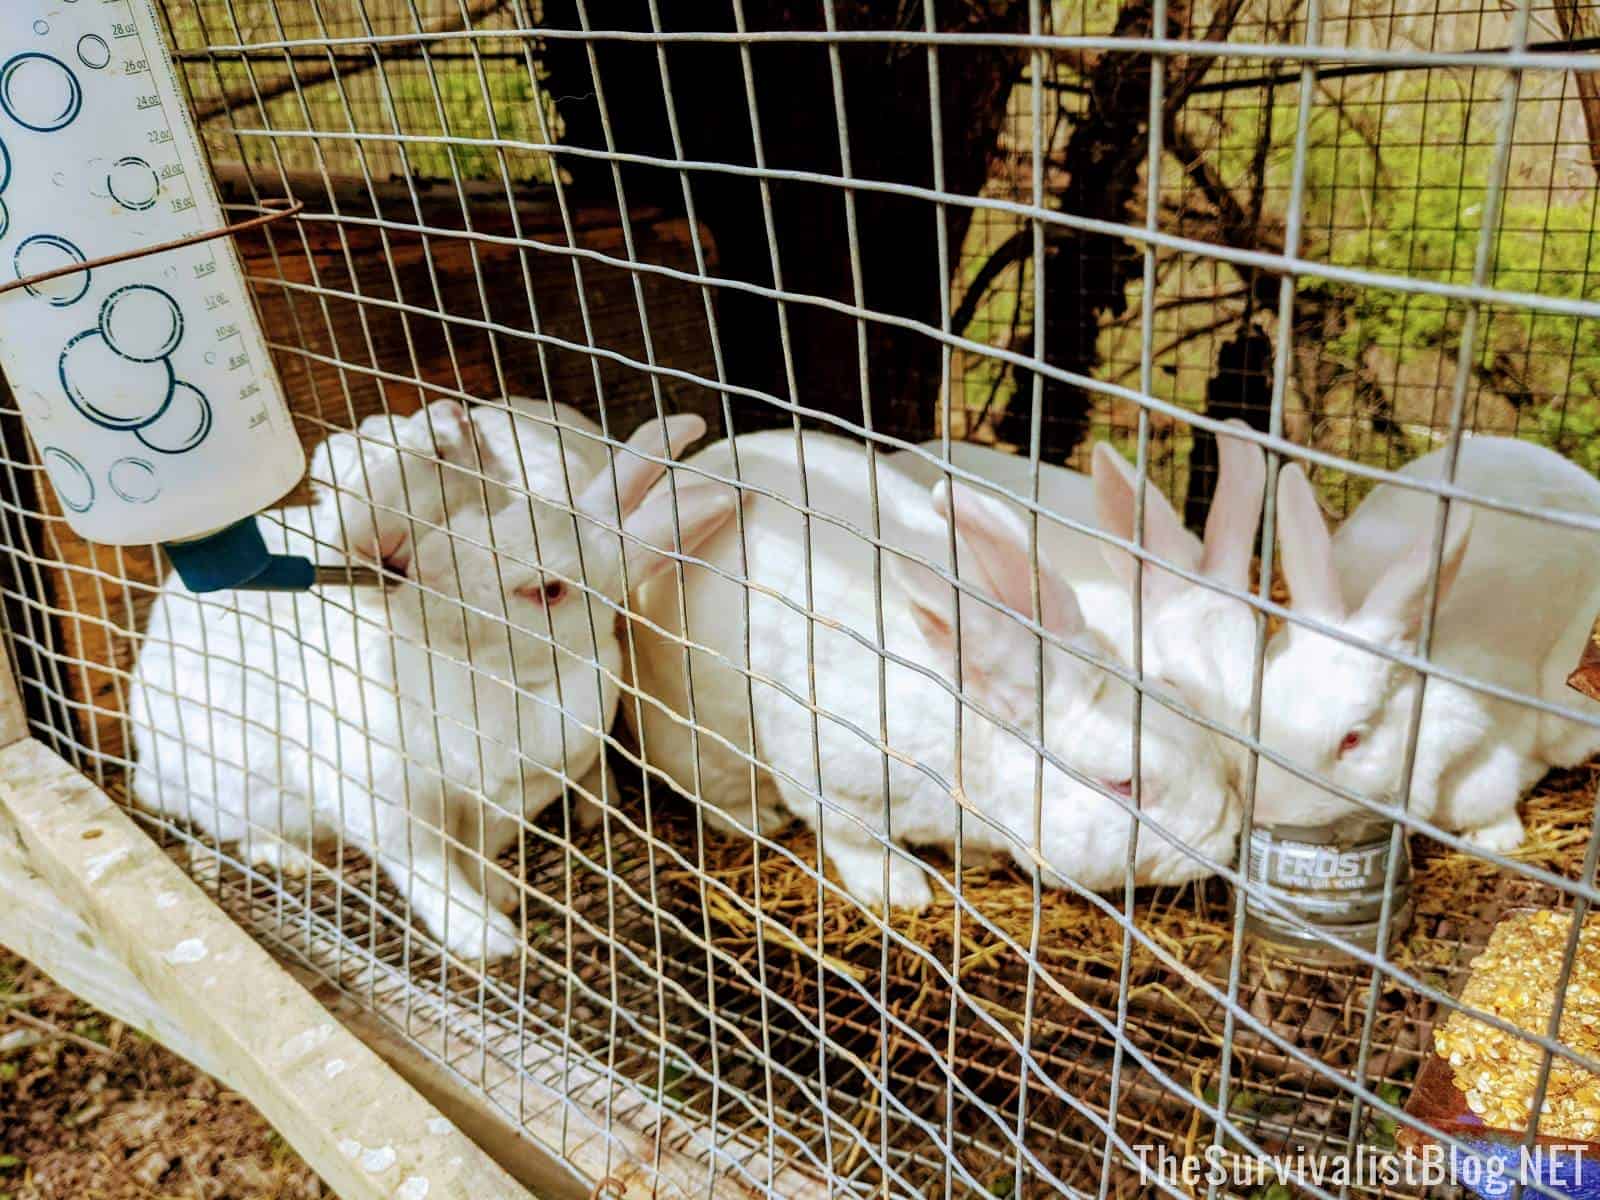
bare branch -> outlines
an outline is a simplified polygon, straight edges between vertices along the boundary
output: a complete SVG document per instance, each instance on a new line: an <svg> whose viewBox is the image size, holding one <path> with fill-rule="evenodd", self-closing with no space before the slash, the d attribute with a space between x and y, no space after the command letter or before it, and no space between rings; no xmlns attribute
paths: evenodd
<svg viewBox="0 0 1600 1200"><path fill-rule="evenodd" d="M971 322L984 298L997 279L1007 268L1023 259L1031 248L1031 229L1025 229L1017 232L995 249L975 274L952 315L952 332L961 335Z"/></svg>
<svg viewBox="0 0 1600 1200"><path fill-rule="evenodd" d="M106 1046L88 1039L20 1009L12 1009L5 1014L9 1019L30 1027L48 1038L66 1041L96 1055L109 1055L113 1052Z"/></svg>
<svg viewBox="0 0 1600 1200"><path fill-rule="evenodd" d="M1152 361L1157 361L1172 353L1188 343L1218 332L1239 321L1242 315L1236 311L1224 314L1211 322L1190 329L1174 337L1154 350L1152 356ZM1124 368L1118 375L1116 382L1121 383L1137 374L1142 364L1136 362Z"/></svg>
<svg viewBox="0 0 1600 1200"><path fill-rule="evenodd" d="M1271 231L1262 229L1208 161L1202 148L1169 116L1167 120L1166 139L1169 148L1199 190L1217 211L1218 239L1232 248L1276 252L1282 250L1281 241ZM1254 291L1255 304L1271 306L1276 302L1276 286L1272 277L1258 271L1241 272L1245 283Z"/></svg>
<svg viewBox="0 0 1600 1200"><path fill-rule="evenodd" d="M1194 87L1199 84L1219 59L1214 54L1187 57L1169 73L1164 110L1169 117L1183 107ZM1210 43L1226 41L1243 4L1243 0L1222 0L1214 14L1203 40Z"/></svg>
<svg viewBox="0 0 1600 1200"><path fill-rule="evenodd" d="M1580 71L1573 73L1589 139L1591 163L1600 174L1600 81L1590 72ZM1564 37L1574 41L1595 31L1592 27L1595 23L1590 15L1594 12L1593 6L1586 6L1582 16L1575 0L1554 0L1554 7Z"/></svg>

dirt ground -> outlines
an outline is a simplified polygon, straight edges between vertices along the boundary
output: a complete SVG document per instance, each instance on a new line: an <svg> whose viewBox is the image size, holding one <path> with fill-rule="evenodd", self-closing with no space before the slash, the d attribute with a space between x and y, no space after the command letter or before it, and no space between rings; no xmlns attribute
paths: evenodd
<svg viewBox="0 0 1600 1200"><path fill-rule="evenodd" d="M0 949L0 1200L320 1200L334 1196L245 1100L167 1050L81 1002L27 963Z"/></svg>

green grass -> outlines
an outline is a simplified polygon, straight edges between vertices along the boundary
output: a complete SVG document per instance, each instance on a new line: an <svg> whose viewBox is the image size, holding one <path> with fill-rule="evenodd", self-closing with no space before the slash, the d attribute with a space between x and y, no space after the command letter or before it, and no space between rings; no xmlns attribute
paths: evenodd
<svg viewBox="0 0 1600 1200"><path fill-rule="evenodd" d="M1300 253L1313 261L1454 284L1469 284L1480 249L1500 124L1500 74L1438 68L1323 84L1314 97L1309 122ZM1366 464L1393 466L1432 448L1449 412L1455 364L1467 326L1467 305L1434 297L1302 277L1297 311L1319 308L1335 318L1331 327L1302 334L1302 349L1314 350L1318 375L1308 395L1304 358L1285 384L1293 435ZM1570 79L1549 73L1523 81L1502 215L1487 244L1491 256L1484 282L1499 289L1574 300L1600 297L1595 175L1573 123ZM1479 312L1470 357L1469 427L1539 440L1600 471L1600 321L1500 305ZM1207 166L1243 207L1249 207L1263 125L1267 134L1261 220L1268 242L1282 239L1292 182L1300 90L1291 84L1273 92L1243 91L1192 97L1178 122L1181 132L1204 149ZM1221 298L1245 282L1235 267L1161 251L1153 394L1186 410L1201 409L1219 343L1234 334L1242 303ZM979 310L971 336L999 341L1012 326L1030 329L1032 286L1025 267L1004 274ZM1127 318L1102 330L1098 379L1136 386L1143 342L1138 319L1142 282L1129 287ZM1210 202L1169 152L1162 169L1164 224L1177 230L1179 207L1195 215L1185 232L1206 239ZM1019 226L987 216L975 222L963 251L957 295L982 260ZM1186 435L1153 418L1152 466L1176 487L1186 471ZM974 356L964 356L955 402L974 412L990 397L996 369ZM1132 408L1100 403L1095 424L1131 450ZM1335 509L1358 502L1364 483L1327 471L1319 482ZM1013 98L1013 130L1026 134L1029 88L1025 82ZM1012 159L1025 167L1027 145L1012 144ZM997 408L1010 397L1007 382L996 393ZM1275 336L1274 313L1258 317Z"/></svg>

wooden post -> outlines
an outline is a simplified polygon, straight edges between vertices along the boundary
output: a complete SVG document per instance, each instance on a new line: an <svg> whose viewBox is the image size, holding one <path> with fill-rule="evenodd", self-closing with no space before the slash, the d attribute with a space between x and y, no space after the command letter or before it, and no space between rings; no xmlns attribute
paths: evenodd
<svg viewBox="0 0 1600 1200"><path fill-rule="evenodd" d="M9 673L0 662L0 939L74 993L173 1050L249 1099L295 1150L345 1200L580 1200L600 1193L615 1200L687 1200L691 1195L743 1200L755 1190L724 1172L708 1181L705 1160L661 1144L685 1140L706 1151L696 1118L646 1101L623 1102L609 1117L575 1098L609 1085L590 1068L574 1063L568 1094L531 1084L504 1064L541 1049L528 1043L498 1046L473 1084L455 1076L375 1012L354 1004L309 971L297 976L275 960L88 778L26 733L26 716ZM455 1050L470 1048L460 1022L428 1000L401 1013L400 1027L428 1023ZM817 1178L780 1160L772 1170L775 1187L800 1200L828 1194ZM766 1179L769 1166L759 1147L736 1135L729 1140L751 1179Z"/></svg>
<svg viewBox="0 0 1600 1200"><path fill-rule="evenodd" d="M36 741L22 740L0 753L0 813L10 844L0 863L0 890L26 898L0 915L0 938L120 1017L163 1041L246 1096L343 1200L479 1200L527 1196L515 1181L318 1004L231 920L90 781Z"/></svg>

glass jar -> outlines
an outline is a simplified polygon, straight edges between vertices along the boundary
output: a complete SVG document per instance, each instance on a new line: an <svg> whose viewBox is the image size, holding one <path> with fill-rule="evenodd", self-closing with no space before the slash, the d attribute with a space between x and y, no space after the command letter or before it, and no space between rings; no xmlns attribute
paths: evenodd
<svg viewBox="0 0 1600 1200"><path fill-rule="evenodd" d="M1325 963L1355 961L1350 955L1325 940L1318 931L1323 930L1376 955L1387 948L1378 945L1379 927L1392 846L1392 822L1363 811L1326 825L1257 827L1250 832L1246 869L1251 892L1246 899L1246 929L1268 952L1299 960ZM1406 932L1413 916L1409 854L1406 840L1401 838L1389 929L1390 940ZM1302 930L1255 899L1262 891L1312 927Z"/></svg>

